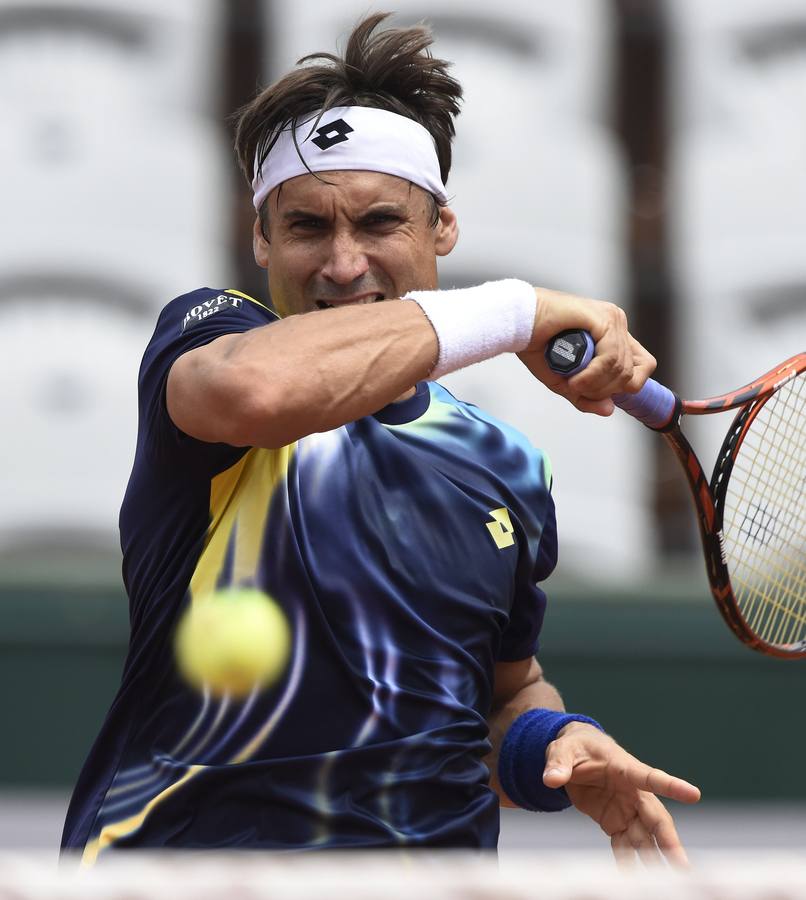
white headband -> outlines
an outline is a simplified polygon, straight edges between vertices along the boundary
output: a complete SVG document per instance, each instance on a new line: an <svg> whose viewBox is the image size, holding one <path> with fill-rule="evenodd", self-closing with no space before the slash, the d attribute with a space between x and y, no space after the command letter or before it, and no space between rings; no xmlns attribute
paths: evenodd
<svg viewBox="0 0 806 900"><path fill-rule="evenodd" d="M257 165L252 185L254 193L253 204L258 211L265 199L276 186L291 178L311 172L346 170L366 170L394 175L414 183L431 193L441 202L447 202L446 189L442 181L434 142L429 132L414 120L385 110L367 107L336 107L326 111L314 129L319 113L315 113L296 127L296 144L290 127L283 129L259 171Z"/></svg>

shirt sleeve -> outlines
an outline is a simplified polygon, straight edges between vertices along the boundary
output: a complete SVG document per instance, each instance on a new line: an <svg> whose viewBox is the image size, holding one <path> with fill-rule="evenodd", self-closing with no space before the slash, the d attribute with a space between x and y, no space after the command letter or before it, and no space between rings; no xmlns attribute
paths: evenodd
<svg viewBox="0 0 806 900"><path fill-rule="evenodd" d="M503 633L497 660L504 662L515 662L535 655L538 649L538 638L542 625L546 607L546 595L538 584L547 579L556 566L558 549L555 509L552 497L548 489L545 496L545 507L541 532L534 562L526 560L518 581L508 624Z"/></svg>
<svg viewBox="0 0 806 900"><path fill-rule="evenodd" d="M278 317L267 307L250 297L235 291L202 288L172 300L160 314L153 336L146 349L140 369L138 385L139 415L138 443L156 462L165 462L180 457L183 464L211 472L221 471L236 462L246 450L225 444L203 442L183 433L171 420L166 407L166 387L168 375L173 364L184 353L207 344L224 334L239 333L277 321Z"/></svg>

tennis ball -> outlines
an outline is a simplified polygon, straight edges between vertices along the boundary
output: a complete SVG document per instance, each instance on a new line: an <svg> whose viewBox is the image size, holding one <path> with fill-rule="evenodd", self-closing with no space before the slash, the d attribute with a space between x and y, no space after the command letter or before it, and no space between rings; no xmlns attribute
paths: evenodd
<svg viewBox="0 0 806 900"><path fill-rule="evenodd" d="M175 651L179 671L188 683L200 689L206 685L214 696L228 695L238 698L248 695L255 687L267 688L283 673L290 654L291 630L285 615L276 602L266 594L256 589L230 588L194 600L182 616L176 632Z"/></svg>

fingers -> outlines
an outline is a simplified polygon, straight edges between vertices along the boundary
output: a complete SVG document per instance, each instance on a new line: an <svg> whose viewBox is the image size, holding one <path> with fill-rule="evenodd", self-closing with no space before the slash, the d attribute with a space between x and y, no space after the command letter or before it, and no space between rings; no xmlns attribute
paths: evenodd
<svg viewBox="0 0 806 900"><path fill-rule="evenodd" d="M546 764L544 768L543 781L546 786L552 788L558 788L567 784L572 776L575 760L574 750L572 745L561 740L553 740L546 749Z"/></svg>
<svg viewBox="0 0 806 900"><path fill-rule="evenodd" d="M621 308L612 303L545 288L535 288L537 302L535 320L529 350L543 352L548 341L561 331L574 329L587 330L592 336L597 345L603 342L608 353L620 353L627 357L627 338L626 315Z"/></svg>
<svg viewBox="0 0 806 900"><path fill-rule="evenodd" d="M697 803L701 796L700 790L694 785L680 778L671 775L659 769L650 767L619 748L622 752L617 759L613 759L611 763L611 776L642 790L684 803Z"/></svg>
<svg viewBox="0 0 806 900"><path fill-rule="evenodd" d="M648 867L663 865L663 860L653 835L644 828L639 820L635 818L627 828L611 835L611 847L618 867L623 871L628 871L634 869L638 860Z"/></svg>
<svg viewBox="0 0 806 900"><path fill-rule="evenodd" d="M572 722L561 729L556 739L547 746L543 781L549 788L567 785L569 795L575 806L593 818L610 835L614 854L620 866L634 864L636 854L646 865L657 864L664 856L672 866L687 868L689 863L672 818L656 794L687 803L698 802L701 793L696 786L656 768L651 768L627 752L610 737L586 723Z"/></svg>
<svg viewBox="0 0 806 900"><path fill-rule="evenodd" d="M622 390L629 393L637 393L643 386L647 380L654 372L657 365L657 361L654 356L650 353L637 341L629 334L632 351L633 370L632 376Z"/></svg>
<svg viewBox="0 0 806 900"><path fill-rule="evenodd" d="M623 819L620 827L611 833L611 846L618 865L623 869L634 868L637 858L646 866L656 866L662 864L665 859L671 866L681 869L690 869L690 863L671 816L660 801L653 795L642 792L636 808L628 822Z"/></svg>
<svg viewBox="0 0 806 900"><path fill-rule="evenodd" d="M561 729L557 738L547 746L544 774L544 783L552 787L564 785L573 777L575 783L588 784L598 784L603 787L608 783L617 791L625 788L642 790L684 803L697 803L701 795L699 787L657 768L652 768L630 754L610 737L586 723L573 722Z"/></svg>
<svg viewBox="0 0 806 900"><path fill-rule="evenodd" d="M597 344L594 358L586 369L568 380L568 389L589 400L609 398L618 393L637 393L656 368L656 360L634 337L625 331L624 335L626 339L611 350L604 340Z"/></svg>
<svg viewBox="0 0 806 900"><path fill-rule="evenodd" d="M569 380L555 373L548 367L542 352L522 352L517 355L521 361L535 377L551 390L566 399L581 411L607 417L613 413L615 406L609 397L593 399L580 395Z"/></svg>
<svg viewBox="0 0 806 900"><path fill-rule="evenodd" d="M612 415L615 409L615 405L611 399L591 400L584 397L579 397L575 400L568 397L580 411L594 414L605 417Z"/></svg>
<svg viewBox="0 0 806 900"><path fill-rule="evenodd" d="M582 371L568 379L568 385L570 390L580 396L590 400L606 399L625 390L633 380L635 369L634 347L640 347L627 330L626 319L622 318L615 323L596 344L593 358L587 367Z"/></svg>
<svg viewBox="0 0 806 900"><path fill-rule="evenodd" d="M677 832L672 816L659 800L653 795L643 793L639 801L638 814L642 831L651 837L670 864L676 867L685 869L690 867L687 855Z"/></svg>
<svg viewBox="0 0 806 900"><path fill-rule="evenodd" d="M636 858L635 851L626 830L611 835L611 847L616 862L619 869L624 872L633 870L636 865Z"/></svg>
<svg viewBox="0 0 806 900"><path fill-rule="evenodd" d="M635 773L636 780L632 782L645 790L684 803L697 803L700 799L701 793L698 787L680 778L671 775L661 770L651 768L642 763L636 761L640 771Z"/></svg>
<svg viewBox="0 0 806 900"><path fill-rule="evenodd" d="M638 392L655 368L655 359L628 333L626 317L623 310L613 304L544 289L538 289L538 314L531 344L528 350L518 355L536 377L552 390L563 396L582 411L605 416L610 415L614 408L610 398L619 392ZM568 329L587 329L596 341L595 355L586 369L568 379L559 377L549 369L543 358L546 343L559 332Z"/></svg>
<svg viewBox="0 0 806 900"><path fill-rule="evenodd" d="M637 817L630 824L627 830L627 834L631 844L643 863L648 866L656 866L661 864L663 860L654 836Z"/></svg>
<svg viewBox="0 0 806 900"><path fill-rule="evenodd" d="M636 819L625 830L611 834L611 847L618 867L623 871L634 869L638 860L648 867L662 866L665 858L671 866L681 869L689 869L690 865L684 849L678 840L674 847L663 847L658 839Z"/></svg>
<svg viewBox="0 0 806 900"><path fill-rule="evenodd" d="M557 737L547 745L546 749L543 779L545 785L554 788L566 785L574 776L577 765L584 760L590 760L595 757L602 759L615 748L619 752L627 756L628 754L598 728L586 722L573 721L563 726L558 732Z"/></svg>

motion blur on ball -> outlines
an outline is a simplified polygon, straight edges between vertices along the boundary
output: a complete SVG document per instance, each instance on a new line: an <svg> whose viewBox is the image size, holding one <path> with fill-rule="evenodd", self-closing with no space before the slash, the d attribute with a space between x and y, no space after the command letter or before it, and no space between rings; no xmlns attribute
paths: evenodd
<svg viewBox="0 0 806 900"><path fill-rule="evenodd" d="M229 588L194 600L182 616L177 630L175 646L179 671L187 682L200 690L206 687L217 697L228 695L235 698L246 696L256 688L261 689L269 687L282 675L290 654L291 630L285 614L272 598L257 589Z"/></svg>

